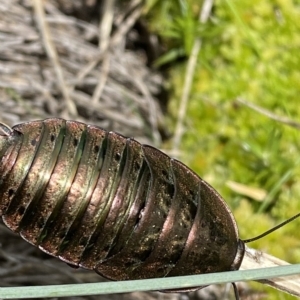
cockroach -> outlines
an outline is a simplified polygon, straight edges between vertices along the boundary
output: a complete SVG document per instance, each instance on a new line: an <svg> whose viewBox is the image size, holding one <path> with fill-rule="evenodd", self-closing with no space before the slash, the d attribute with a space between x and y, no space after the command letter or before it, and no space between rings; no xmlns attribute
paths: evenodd
<svg viewBox="0 0 300 300"><path fill-rule="evenodd" d="M0 123L0 213L6 226L30 243L51 255L59 258L68 264L93 270L110 280L128 280L219 272L239 269L245 252L245 241L239 239L236 221L224 200L212 187L181 162L168 156L157 149L140 143L131 138L84 123L55 118L23 123L10 128Z"/></svg>

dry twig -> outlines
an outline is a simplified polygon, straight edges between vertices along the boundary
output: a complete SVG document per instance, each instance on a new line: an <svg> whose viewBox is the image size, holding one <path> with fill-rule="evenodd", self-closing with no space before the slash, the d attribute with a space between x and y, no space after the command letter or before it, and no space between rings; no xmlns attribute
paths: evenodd
<svg viewBox="0 0 300 300"><path fill-rule="evenodd" d="M77 110L75 105L72 101L69 94L65 81L62 68L60 64L56 49L52 42L50 33L49 28L45 19L45 14L43 6L43 2L39 0L33 0L36 18L43 40L46 52L54 67L62 93L66 102L66 106L67 110L65 112L65 117L68 118L69 112L73 117L77 117Z"/></svg>
<svg viewBox="0 0 300 300"><path fill-rule="evenodd" d="M236 99L236 101L260 113L261 114L266 116L274 120L289 126L293 127L297 129L300 129L300 123L290 119L286 117L282 117L275 114L271 112L270 111L256 105L241 98Z"/></svg>
<svg viewBox="0 0 300 300"><path fill-rule="evenodd" d="M186 113L187 105L196 66L197 62L198 54L201 48L202 41L201 38L197 38L195 41L188 61L183 90L178 112L178 116L173 143L173 147L172 152L177 153L180 145L181 140L184 130L183 124ZM213 0L205 0L202 8L199 15L199 23L206 23L210 15L213 4Z"/></svg>
<svg viewBox="0 0 300 300"><path fill-rule="evenodd" d="M104 0L104 4L102 6L102 14L101 21L99 25L99 46L100 52L103 52L108 48L110 36L112 30L113 20L114 10L115 0Z"/></svg>
<svg viewBox="0 0 300 300"><path fill-rule="evenodd" d="M96 57L77 74L76 78L75 85L80 83L103 59L104 58L106 53L109 49L113 49L116 45L120 43L120 41L124 38L126 34L133 25L141 15L143 7L139 4L133 11L131 15L125 19L121 26L119 28L112 37L110 41L109 45L105 51L103 52L99 52Z"/></svg>
<svg viewBox="0 0 300 300"><path fill-rule="evenodd" d="M246 249L245 255L240 268L241 270L245 270L263 268L279 266L284 265L288 265L289 263L272 256L266 253L247 247ZM296 275L287 277L279 278L275 278L264 280L259 280L261 283L269 285L277 289L299 297L300 297L300 275Z"/></svg>
<svg viewBox="0 0 300 300"><path fill-rule="evenodd" d="M110 58L109 54L106 50L108 49L111 31L112 31L114 8L115 0L105 0L102 9L102 16L101 21L99 27L99 47L100 53L106 53L103 60L102 66L102 70L100 79L94 91L92 98L92 103L97 103L101 97L109 72L110 62Z"/></svg>

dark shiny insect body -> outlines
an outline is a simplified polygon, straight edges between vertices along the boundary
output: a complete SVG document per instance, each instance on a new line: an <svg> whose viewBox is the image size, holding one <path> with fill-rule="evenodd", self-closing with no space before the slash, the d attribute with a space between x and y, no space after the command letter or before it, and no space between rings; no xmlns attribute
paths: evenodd
<svg viewBox="0 0 300 300"><path fill-rule="evenodd" d="M55 118L25 123L10 128L0 124L0 213L5 224L12 230L20 234L24 239L48 253L70 264L94 270L105 277L114 280L136 279L218 272L239 269L244 253L244 242L239 239L236 223L228 207L217 192L182 163L169 157L153 147L142 145L133 139L83 123Z"/></svg>

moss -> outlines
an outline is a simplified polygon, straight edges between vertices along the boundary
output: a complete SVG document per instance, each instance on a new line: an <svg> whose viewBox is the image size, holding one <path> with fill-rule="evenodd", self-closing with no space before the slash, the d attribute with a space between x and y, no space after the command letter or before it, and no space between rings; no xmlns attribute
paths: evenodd
<svg viewBox="0 0 300 300"><path fill-rule="evenodd" d="M166 17L160 16L164 21L156 20L155 28L163 27L162 39L170 49L177 49L184 45L184 56L189 57L191 42L198 36L204 38L195 74L185 122L186 129L181 146L184 161L221 193L234 211L243 239L255 236L300 211L300 200L299 131L284 125L258 113L234 101L239 97L271 111L276 114L298 120L300 115L299 97L300 93L300 57L299 53L300 43L300 5L299 1L267 0L215 1L213 19L204 28L206 33L200 34L195 22L199 6L196 1L177 1L193 7L184 17L179 6L167 9L169 1L163 1ZM254 243L255 247L292 262L300 262L298 220L263 239ZM187 60L177 62L175 58L170 68L170 84L173 96L169 108L171 119L176 120L179 99L182 91ZM237 182L266 191L266 199L262 202L241 195L225 186L228 180ZM193 30L178 24L187 24L187 18L193 18ZM278 299L278 291L268 290L273 299ZM168 34L167 26L175 28L176 36ZM291 299L282 293L279 299ZM177 19L177 25L169 25ZM159 11L159 5L155 8Z"/></svg>

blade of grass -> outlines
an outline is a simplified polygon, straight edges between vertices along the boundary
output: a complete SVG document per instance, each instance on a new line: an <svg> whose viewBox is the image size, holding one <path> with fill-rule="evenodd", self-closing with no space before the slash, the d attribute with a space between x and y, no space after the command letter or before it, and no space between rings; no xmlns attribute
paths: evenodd
<svg viewBox="0 0 300 300"><path fill-rule="evenodd" d="M189 276L173 277L154 279L150 279L134 281L107 282L103 283L97 283L66 285L39 286L31 287L8 287L0 288L0 299L23 299L27 298L58 297L92 295L124 293L142 291L147 291L164 290L180 288L189 288L202 285L206 285L230 282L267 279L275 277L280 277L299 274L300 270L300 264L295 265L291 265L276 267L237 271L231 271L227 272L206 274Z"/></svg>
<svg viewBox="0 0 300 300"><path fill-rule="evenodd" d="M295 171L291 169L281 176L278 182L276 182L276 183L272 189L267 195L263 201L261 205L258 210L258 214L259 213L265 212L267 208L274 200L275 196L282 187L292 176L294 172ZM298 165L299 161L295 164Z"/></svg>
<svg viewBox="0 0 300 300"><path fill-rule="evenodd" d="M226 2L229 8L232 12L234 16L238 22L244 34L248 39L251 44L252 47L256 54L257 55L259 56L260 52L256 41L257 37L254 37L250 30L241 17L238 11L234 2L235 1L229 0L224 1Z"/></svg>

